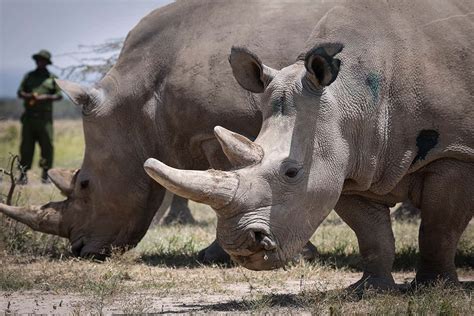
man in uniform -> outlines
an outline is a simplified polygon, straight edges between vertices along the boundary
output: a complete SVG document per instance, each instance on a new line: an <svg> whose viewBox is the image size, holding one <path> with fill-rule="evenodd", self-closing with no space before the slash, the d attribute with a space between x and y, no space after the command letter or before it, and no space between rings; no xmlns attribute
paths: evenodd
<svg viewBox="0 0 474 316"><path fill-rule="evenodd" d="M42 50L32 56L36 63L37 68L25 75L18 90L18 97L24 100L24 105L25 111L21 117L22 127L22 138L20 148L20 163L22 170L22 174L20 179L20 183L27 184L27 172L31 167L34 153L35 143L38 142L41 149L41 157L39 165L43 169L41 179L44 184L48 182L47 170L52 167L53 161L53 133L52 110L53 101L61 100L62 96L60 90L54 80L56 76L50 73L46 66L52 64L50 51Z"/></svg>

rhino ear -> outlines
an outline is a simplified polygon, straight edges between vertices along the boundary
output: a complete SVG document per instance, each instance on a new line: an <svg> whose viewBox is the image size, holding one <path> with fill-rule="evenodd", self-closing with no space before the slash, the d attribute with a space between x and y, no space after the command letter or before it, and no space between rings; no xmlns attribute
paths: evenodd
<svg viewBox="0 0 474 316"><path fill-rule="evenodd" d="M73 103L81 107L85 114L89 113L92 109L99 105L100 101L100 94L98 90L94 88L88 87L84 87L76 83L69 81L65 80L55 79L56 84L60 87L65 94L70 98Z"/></svg>
<svg viewBox="0 0 474 316"><path fill-rule="evenodd" d="M64 196L70 196L74 190L75 183L79 169L66 169L54 168L49 170L48 171L48 175L51 180L61 192Z"/></svg>
<svg viewBox="0 0 474 316"><path fill-rule="evenodd" d="M229 55L229 60L234 76L237 81L244 89L256 93L262 93L274 77L278 70L273 69L262 64L261 60L256 55L245 48L239 47L232 47L230 57Z"/></svg>
<svg viewBox="0 0 474 316"><path fill-rule="evenodd" d="M317 45L307 53L305 57L305 65L307 72L307 78L319 88L330 85L337 77L340 69L341 61L333 57L343 50L343 45L338 43L330 43L332 44Z"/></svg>

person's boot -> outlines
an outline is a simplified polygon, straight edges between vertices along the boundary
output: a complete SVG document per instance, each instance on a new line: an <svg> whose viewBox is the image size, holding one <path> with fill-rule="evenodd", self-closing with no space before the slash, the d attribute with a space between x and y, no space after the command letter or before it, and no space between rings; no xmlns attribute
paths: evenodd
<svg viewBox="0 0 474 316"><path fill-rule="evenodd" d="M50 183L50 182L47 171L49 170L47 169L43 169L41 177L41 181L43 184L47 184Z"/></svg>

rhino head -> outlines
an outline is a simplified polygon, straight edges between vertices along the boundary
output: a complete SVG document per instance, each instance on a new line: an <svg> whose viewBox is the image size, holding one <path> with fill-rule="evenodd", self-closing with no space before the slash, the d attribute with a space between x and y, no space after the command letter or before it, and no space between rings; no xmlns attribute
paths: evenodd
<svg viewBox="0 0 474 316"><path fill-rule="evenodd" d="M145 233L165 191L147 177L142 167L146 157L152 153L153 146L144 146L136 141L147 133L147 129L153 129L153 124L147 121L146 117L134 117L141 111L131 111L129 107L124 106L126 100L117 95L114 81L108 75L94 87L83 87L77 84L57 79L57 83L73 102L81 107L83 115L83 126L86 146L84 158L81 168L77 170L50 169L49 176L65 197L65 201L51 202L41 206L30 206L16 207L0 204L0 212L29 226L34 230L64 237L70 240L73 253L78 256L96 258L100 259L109 254L113 247L124 249L136 245ZM140 119L144 124L138 127L132 123L134 119Z"/></svg>
<svg viewBox="0 0 474 316"><path fill-rule="evenodd" d="M216 127L214 131L225 153L236 168L227 172L210 170L206 171L176 170L151 157L145 164L145 169L151 177L174 193L212 206L218 217L217 237L220 244L237 262L250 269L258 270L278 268L297 254L338 201L348 169L349 152L344 131L344 118L339 107L334 101L335 96L329 88L338 76L341 62L334 56L342 51L342 45L330 43L312 48L294 64L278 71L265 66L256 55L243 48L233 48L229 59L235 78L242 87L249 91L262 94L263 122L261 131L254 142L221 127Z"/></svg>

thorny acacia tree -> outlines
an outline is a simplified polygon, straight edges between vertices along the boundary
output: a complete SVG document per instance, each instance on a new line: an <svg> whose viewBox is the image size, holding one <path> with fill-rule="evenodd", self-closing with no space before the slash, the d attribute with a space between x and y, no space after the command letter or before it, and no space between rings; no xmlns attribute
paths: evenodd
<svg viewBox="0 0 474 316"><path fill-rule="evenodd" d="M70 80L82 82L94 82L104 76L110 68L114 65L117 60L124 41L124 38L108 39L104 43L91 45L79 45L77 51L56 55L59 57L67 57L72 59L76 62L66 67L57 67L61 73L61 77L66 78Z"/></svg>

